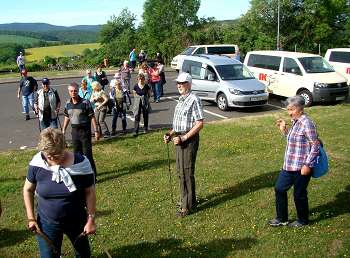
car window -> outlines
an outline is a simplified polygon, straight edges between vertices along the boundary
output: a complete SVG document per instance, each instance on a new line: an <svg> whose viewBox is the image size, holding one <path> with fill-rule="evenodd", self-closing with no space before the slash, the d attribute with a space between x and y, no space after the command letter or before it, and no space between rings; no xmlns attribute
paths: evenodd
<svg viewBox="0 0 350 258"><path fill-rule="evenodd" d="M207 80L211 81L215 81L217 78L216 74L214 70L211 66L207 66L206 70L205 68L204 71L204 79Z"/></svg>
<svg viewBox="0 0 350 258"><path fill-rule="evenodd" d="M290 58L284 58L283 67L283 72L290 73L298 75L302 75L302 73L297 63L294 59Z"/></svg>
<svg viewBox="0 0 350 258"><path fill-rule="evenodd" d="M201 79L201 73L202 67L200 62L191 62L190 69L190 73L193 79Z"/></svg>
<svg viewBox="0 0 350 258"><path fill-rule="evenodd" d="M194 53L195 54L204 54L205 52L205 48L203 47L201 47L197 49Z"/></svg>
<svg viewBox="0 0 350 258"><path fill-rule="evenodd" d="M319 56L315 56L317 57L310 57L298 58L298 59L307 73L321 73L334 72L334 70L332 67L326 60Z"/></svg>
<svg viewBox="0 0 350 258"><path fill-rule="evenodd" d="M346 63L350 63L350 52L340 51L332 51L329 58L329 61L333 62Z"/></svg>
<svg viewBox="0 0 350 258"><path fill-rule="evenodd" d="M218 46L214 47L207 47L208 54L235 54L236 50L235 52L235 47L231 46Z"/></svg>
<svg viewBox="0 0 350 258"><path fill-rule="evenodd" d="M187 48L180 54L185 55L191 55L195 48L196 47L189 47Z"/></svg>
<svg viewBox="0 0 350 258"><path fill-rule="evenodd" d="M254 79L254 77L252 73L242 64L230 64L228 65L219 65L215 66L215 67L219 74L222 80L237 80Z"/></svg>
<svg viewBox="0 0 350 258"><path fill-rule="evenodd" d="M190 73L190 64L191 62L187 60L184 60L183 64L182 65L182 69L181 67L182 72Z"/></svg>
<svg viewBox="0 0 350 258"><path fill-rule="evenodd" d="M248 62L248 66L267 69L274 70L278 71L280 66L281 58L282 57L265 55L255 54L250 54Z"/></svg>

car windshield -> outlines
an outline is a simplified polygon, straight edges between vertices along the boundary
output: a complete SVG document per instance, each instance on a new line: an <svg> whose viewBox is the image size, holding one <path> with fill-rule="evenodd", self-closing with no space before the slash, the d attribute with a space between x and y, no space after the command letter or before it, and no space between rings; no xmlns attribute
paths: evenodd
<svg viewBox="0 0 350 258"><path fill-rule="evenodd" d="M237 80L254 79L254 77L246 67L242 64L230 64L228 65L221 65L215 66L222 80Z"/></svg>
<svg viewBox="0 0 350 258"><path fill-rule="evenodd" d="M196 47L189 47L187 48L180 54L185 55L191 55L195 48Z"/></svg>
<svg viewBox="0 0 350 258"><path fill-rule="evenodd" d="M334 72L334 70L330 64L325 60L321 57L306 57L302 58L298 58L298 59L307 73L323 73Z"/></svg>

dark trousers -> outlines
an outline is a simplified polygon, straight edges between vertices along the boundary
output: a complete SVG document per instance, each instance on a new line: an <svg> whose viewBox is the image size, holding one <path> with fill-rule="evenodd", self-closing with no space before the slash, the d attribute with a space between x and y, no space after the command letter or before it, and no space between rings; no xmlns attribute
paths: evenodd
<svg viewBox="0 0 350 258"><path fill-rule="evenodd" d="M51 240L55 247L55 250L39 235L36 236L39 245L40 253L40 257L45 258L58 258L62 256L60 256L63 237L63 233L67 235L73 245L75 252L75 257L87 258L91 256L90 251L89 242L87 236L78 237L83 231L86 220L80 220L75 223L64 225L45 222L38 217L38 224L43 233Z"/></svg>
<svg viewBox="0 0 350 258"><path fill-rule="evenodd" d="M195 169L195 165L196 157L199 145L199 134L192 137L185 142L180 144L181 145L176 145L176 165L180 183L181 201L181 208L184 209L189 209L187 210L193 209L196 204L196 200L195 179L194 175Z"/></svg>
<svg viewBox="0 0 350 258"><path fill-rule="evenodd" d="M137 114L135 116L134 128L136 135L139 131L139 125L141 117L141 113L142 113L144 122L144 129L147 130L148 130L148 115L149 117L148 109L140 102L139 108Z"/></svg>
<svg viewBox="0 0 350 258"><path fill-rule="evenodd" d="M275 185L276 207L277 218L283 221L288 221L288 202L287 191L294 185L294 200L297 212L298 223L299 222L303 224L308 224L309 220L309 209L307 191L307 187L310 180L311 175L303 176L300 171L289 171L281 170Z"/></svg>
<svg viewBox="0 0 350 258"><path fill-rule="evenodd" d="M95 163L93 157L92 149L91 134L91 128L89 127L81 127L77 128L72 128L71 135L72 133L72 141L73 149L74 153L79 153L86 156L89 160L92 168L94 172L96 179L96 168Z"/></svg>
<svg viewBox="0 0 350 258"><path fill-rule="evenodd" d="M121 108L113 108L112 112L113 116L112 123L112 130L114 131L116 130L117 122L118 117L120 117L122 121L122 125L123 131L125 131L127 126L126 115L126 110L125 110Z"/></svg>

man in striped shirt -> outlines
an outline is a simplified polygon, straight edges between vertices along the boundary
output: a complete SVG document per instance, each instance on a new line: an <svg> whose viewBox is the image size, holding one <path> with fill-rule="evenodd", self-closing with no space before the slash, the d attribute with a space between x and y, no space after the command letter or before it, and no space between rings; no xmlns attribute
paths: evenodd
<svg viewBox="0 0 350 258"><path fill-rule="evenodd" d="M182 217L187 216L196 205L195 178L194 176L196 156L199 145L199 132L203 127L203 109L200 99L193 93L191 91L192 78L190 74L186 73L180 73L177 79L177 87L180 94L179 100L174 112L173 127L164 137L164 142L168 144L171 139L176 146L176 161L177 169L180 181L181 201L181 205L180 209L177 213L177 216Z"/></svg>

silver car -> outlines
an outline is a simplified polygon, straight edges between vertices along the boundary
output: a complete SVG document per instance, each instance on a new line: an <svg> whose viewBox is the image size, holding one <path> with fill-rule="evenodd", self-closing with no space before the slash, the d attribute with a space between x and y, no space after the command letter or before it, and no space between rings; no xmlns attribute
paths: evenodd
<svg viewBox="0 0 350 258"><path fill-rule="evenodd" d="M202 99L216 102L219 109L222 110L226 110L230 107L249 107L266 105L268 100L268 93L264 84L258 81L247 68L247 67L237 60L225 56L211 55L199 55L197 56L186 56L181 68L181 72L187 72L191 74L192 78L192 91Z"/></svg>

